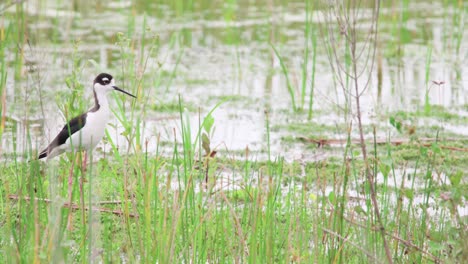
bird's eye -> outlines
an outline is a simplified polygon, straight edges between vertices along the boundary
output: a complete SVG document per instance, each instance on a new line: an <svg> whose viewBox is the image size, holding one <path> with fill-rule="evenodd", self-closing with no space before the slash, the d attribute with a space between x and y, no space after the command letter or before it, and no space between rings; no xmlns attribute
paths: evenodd
<svg viewBox="0 0 468 264"><path fill-rule="evenodd" d="M107 78L103 78L102 80L105 85L106 83L106 85L110 83L110 80Z"/></svg>

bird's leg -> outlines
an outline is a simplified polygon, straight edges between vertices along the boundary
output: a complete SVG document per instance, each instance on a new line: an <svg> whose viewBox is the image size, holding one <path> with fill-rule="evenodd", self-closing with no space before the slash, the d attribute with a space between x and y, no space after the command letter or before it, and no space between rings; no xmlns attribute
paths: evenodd
<svg viewBox="0 0 468 264"><path fill-rule="evenodd" d="M82 182L86 182L85 173L87 170L87 151L84 151L84 156L82 160L81 169L81 180Z"/></svg>
<svg viewBox="0 0 468 264"><path fill-rule="evenodd" d="M84 205L85 207L84 198L84 193L83 189L84 181L85 181L83 168L82 168L81 172L81 177L79 181L79 186L80 198L80 202L81 206L80 206L82 210L82 219L84 225L85 223L85 214Z"/></svg>
<svg viewBox="0 0 468 264"><path fill-rule="evenodd" d="M85 206L84 193L84 184L86 181L86 176L85 178L87 167L87 151L80 151L80 156L82 155L84 156L80 159L81 163L81 176L79 182L80 201L82 212L82 216L83 226L85 223L85 219L86 219L85 215L85 211L84 206Z"/></svg>
<svg viewBox="0 0 468 264"><path fill-rule="evenodd" d="M68 185L69 204L71 209L71 207L72 203L72 193L73 187L72 189L73 179L73 174L76 161L77 157L73 157L73 161L69 172ZM72 222L72 210L70 210L69 214L68 215L68 222L67 224L68 230L72 230L73 227Z"/></svg>
<svg viewBox="0 0 468 264"><path fill-rule="evenodd" d="M84 157L82 162L82 166L83 172L85 172L87 168L87 151L84 151Z"/></svg>

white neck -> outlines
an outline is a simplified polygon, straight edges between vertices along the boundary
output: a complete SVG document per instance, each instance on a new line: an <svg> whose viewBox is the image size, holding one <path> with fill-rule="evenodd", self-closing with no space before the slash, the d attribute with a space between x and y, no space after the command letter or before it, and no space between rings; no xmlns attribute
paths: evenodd
<svg viewBox="0 0 468 264"><path fill-rule="evenodd" d="M91 110L92 112L101 111L109 111L109 105L107 96L107 92L104 91L96 92L96 90L94 90L95 105L94 106Z"/></svg>

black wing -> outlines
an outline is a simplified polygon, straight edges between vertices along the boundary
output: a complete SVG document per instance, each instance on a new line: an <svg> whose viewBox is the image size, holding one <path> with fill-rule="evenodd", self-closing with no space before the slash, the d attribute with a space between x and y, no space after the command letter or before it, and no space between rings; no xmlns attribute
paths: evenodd
<svg viewBox="0 0 468 264"><path fill-rule="evenodd" d="M64 126L60 132L49 145L49 146L40 153L38 159L46 158L48 154L56 147L61 145L65 143L69 137L78 131L82 128L83 128L86 123L86 121L87 113L86 113L72 119Z"/></svg>

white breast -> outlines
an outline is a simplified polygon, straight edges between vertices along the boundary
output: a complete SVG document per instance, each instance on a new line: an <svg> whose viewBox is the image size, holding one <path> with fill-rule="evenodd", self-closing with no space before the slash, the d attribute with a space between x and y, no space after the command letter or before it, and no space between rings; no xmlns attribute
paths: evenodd
<svg viewBox="0 0 468 264"><path fill-rule="evenodd" d="M86 122L84 127L79 131L75 133L67 140L65 144L71 147L70 143L73 144L73 147L76 151L78 147L85 150L93 150L104 136L106 126L109 120L109 115L108 111L104 111L101 109L96 112L88 112Z"/></svg>

